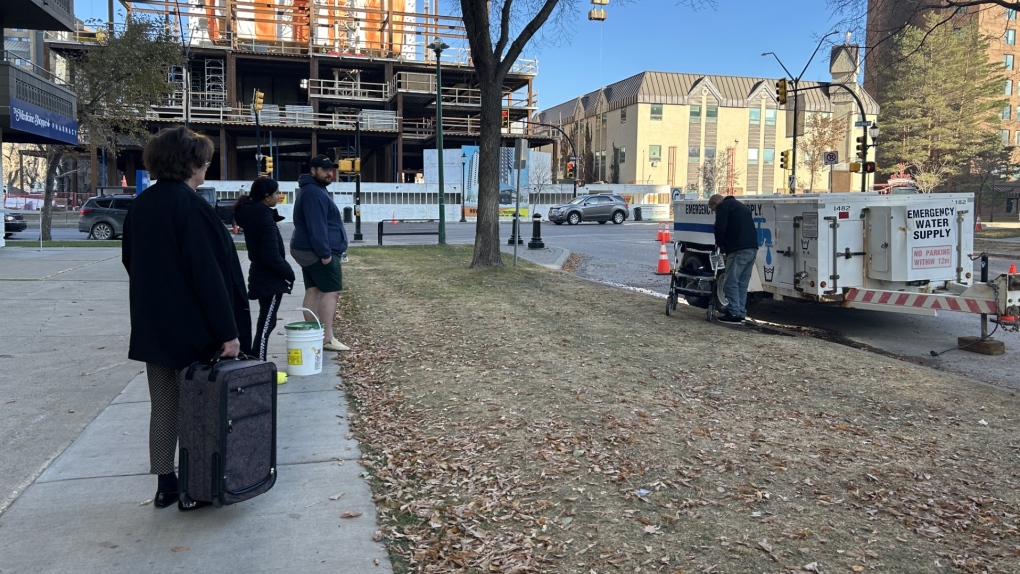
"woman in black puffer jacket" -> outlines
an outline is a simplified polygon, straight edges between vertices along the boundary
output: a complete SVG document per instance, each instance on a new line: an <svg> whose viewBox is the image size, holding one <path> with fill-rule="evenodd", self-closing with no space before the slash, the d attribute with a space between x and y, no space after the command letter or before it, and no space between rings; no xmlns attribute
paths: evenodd
<svg viewBox="0 0 1020 574"><path fill-rule="evenodd" d="M240 196L235 205L235 221L244 231L250 266L248 281L249 299L258 299L260 307L252 348L260 360L266 360L269 337L276 323L278 310L284 293L291 293L295 279L295 273L285 258L285 248L277 223L283 219L274 208L280 201L279 185L274 179L261 177L254 181L248 194Z"/></svg>

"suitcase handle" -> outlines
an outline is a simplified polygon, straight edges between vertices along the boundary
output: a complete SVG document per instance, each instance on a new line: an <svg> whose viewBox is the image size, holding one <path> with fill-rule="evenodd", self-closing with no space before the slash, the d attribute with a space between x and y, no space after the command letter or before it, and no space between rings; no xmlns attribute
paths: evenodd
<svg viewBox="0 0 1020 574"><path fill-rule="evenodd" d="M217 349L210 361L206 362L197 361L191 364L188 368L186 376L190 379L194 377L195 370L201 366L208 366L211 370L209 381L215 381L216 377L216 366L221 363L221 349ZM228 360L258 360L254 357L252 357L242 351L236 356Z"/></svg>

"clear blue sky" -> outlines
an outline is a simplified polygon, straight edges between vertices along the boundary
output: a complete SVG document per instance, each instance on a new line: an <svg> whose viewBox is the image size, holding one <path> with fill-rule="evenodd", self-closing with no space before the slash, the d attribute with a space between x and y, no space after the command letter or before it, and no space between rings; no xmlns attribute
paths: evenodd
<svg viewBox="0 0 1020 574"><path fill-rule="evenodd" d="M644 71L674 72L781 78L783 70L772 56L762 57L763 52L775 52L793 75L801 72L822 36L834 29L837 19L831 16L824 0L784 0L773 2L758 0L717 0L717 10L695 11L672 0L642 0L618 5L610 0L605 22L587 21L587 12L593 5L585 4L573 23L575 34L570 44L528 51L528 56L538 58L539 72L535 83L542 110ZM808 80L828 80L829 41L843 42L843 33L828 39L804 75ZM864 42L858 37L851 41Z"/></svg>
<svg viewBox="0 0 1020 574"><path fill-rule="evenodd" d="M823 34L833 30L836 22L827 9L825 0L783 0L776 2L757 0L717 0L718 8L696 11L673 0L632 0L625 4L612 0L605 8L609 17L604 22L588 21L587 14L592 5L586 0L580 0L578 14L567 26L573 31L568 42L530 46L523 57L538 59L537 91L541 110L644 71L658 71L781 78L783 70L772 56L762 57L760 53L774 51L793 74L800 74ZM76 16L83 20L96 17L105 19L108 0L74 0ZM823 46L804 76L810 80L828 80L828 46ZM452 2L441 0L441 7L448 10ZM118 0L114 7L119 12L124 11ZM842 42L842 34L828 40Z"/></svg>

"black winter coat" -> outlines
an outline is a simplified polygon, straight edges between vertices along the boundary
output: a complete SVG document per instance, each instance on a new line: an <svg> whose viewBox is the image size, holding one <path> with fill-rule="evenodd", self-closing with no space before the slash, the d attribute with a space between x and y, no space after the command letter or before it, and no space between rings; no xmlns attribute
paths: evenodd
<svg viewBox="0 0 1020 574"><path fill-rule="evenodd" d="M295 279L294 271L285 258L285 247L277 222L284 219L265 203L249 201L240 205L235 212L235 221L243 229L250 264L248 283L248 295L250 299L258 299L284 293L291 293Z"/></svg>
<svg viewBox="0 0 1020 574"><path fill-rule="evenodd" d="M129 276L129 301L131 328L128 358L179 370L198 360L210 360L223 343L238 338L242 352L251 352L251 317L244 279L236 249L230 235L210 204L182 181L158 181L134 198L125 218L122 247L122 262Z"/></svg>
<svg viewBox="0 0 1020 574"><path fill-rule="evenodd" d="M757 249L759 245L755 224L750 209L732 196L727 196L716 208L716 216L714 226L716 245L720 247L724 253L731 253L746 249Z"/></svg>

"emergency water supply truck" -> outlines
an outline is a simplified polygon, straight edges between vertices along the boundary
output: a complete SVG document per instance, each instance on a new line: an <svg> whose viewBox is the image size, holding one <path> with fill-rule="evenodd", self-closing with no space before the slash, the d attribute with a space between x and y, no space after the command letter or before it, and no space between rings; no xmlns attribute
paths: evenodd
<svg viewBox="0 0 1020 574"><path fill-rule="evenodd" d="M1020 274L1004 274L992 280L975 280L973 269L974 195L963 193L893 195L868 192L754 196L737 196L751 210L757 230L759 250L749 286L749 300L769 296L777 300L794 299L857 308L936 316L940 309L1006 317L1020 315ZM719 281L714 280L719 258L714 258L714 215L705 200L686 199L679 191L673 195L675 260L667 311L674 307L680 294L692 305L708 308L726 304ZM1001 321L1002 326L1016 330L1016 325Z"/></svg>

